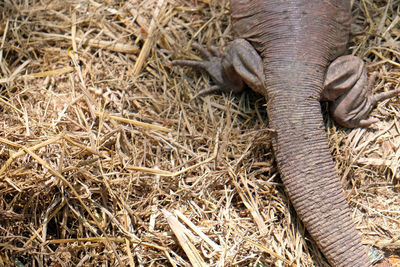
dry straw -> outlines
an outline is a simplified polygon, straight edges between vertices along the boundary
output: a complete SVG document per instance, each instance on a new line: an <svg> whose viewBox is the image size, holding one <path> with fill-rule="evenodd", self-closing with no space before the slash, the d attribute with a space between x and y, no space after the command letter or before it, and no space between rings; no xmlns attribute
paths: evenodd
<svg viewBox="0 0 400 267"><path fill-rule="evenodd" d="M0 266L173 266L328 266L291 207L282 186L271 149L270 136L262 97L248 92L240 95L219 94L195 98L198 91L209 86L211 82L208 76L187 68L171 67L170 60L178 58L201 59L190 46L195 41L207 46L216 45L222 48L232 39L227 1L202 0L198 1L164 0L104 1L12 1L6 0L0 3ZM375 248L375 259L383 258L395 264L400 246L399 148L400 144L399 99L394 98L379 104L372 114L381 121L371 129L342 129L327 118L326 123L331 150L358 229L365 244ZM399 0L381 1L356 0L353 5L352 37L349 51L365 59L369 72L378 71L378 78L373 91L393 90L399 86L400 76L399 66L400 56Z"/></svg>

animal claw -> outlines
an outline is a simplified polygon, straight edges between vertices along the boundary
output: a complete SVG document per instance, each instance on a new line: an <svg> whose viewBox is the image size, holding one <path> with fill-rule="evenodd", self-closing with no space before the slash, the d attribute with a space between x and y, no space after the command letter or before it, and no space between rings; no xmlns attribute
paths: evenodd
<svg viewBox="0 0 400 267"><path fill-rule="evenodd" d="M376 103L381 101L395 96L399 94L400 94L400 88L393 90L379 93L371 95L370 98L371 105L375 105Z"/></svg>
<svg viewBox="0 0 400 267"><path fill-rule="evenodd" d="M218 85L215 85L211 86L205 89L200 90L191 100L193 100L201 96L203 96L213 93L221 91L225 91Z"/></svg>

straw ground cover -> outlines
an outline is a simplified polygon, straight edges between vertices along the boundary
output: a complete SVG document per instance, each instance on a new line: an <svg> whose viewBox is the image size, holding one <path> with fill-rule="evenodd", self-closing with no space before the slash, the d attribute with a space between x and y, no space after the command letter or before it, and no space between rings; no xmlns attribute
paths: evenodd
<svg viewBox="0 0 400 267"><path fill-rule="evenodd" d="M190 48L192 42L223 47L232 39L227 1L198 0L68 1L5 1L0 6L0 265L11 266L174 266L327 266L326 262L298 219L285 194L272 153L263 98L250 92L239 95L217 94L193 99L197 92L211 84L208 76L186 68L170 67L170 60L178 58L200 59L198 53ZM372 114L381 120L371 129L344 130L325 117L331 150L357 227L362 235L363 242L375 253L374 257L395 263L400 247L399 147L400 143L398 114L400 99L394 98L379 104ZM352 36L349 52L362 57L367 63L369 72L378 71L378 78L373 91L383 91L397 89L400 78L399 63L399 1L363 1L354 1Z"/></svg>

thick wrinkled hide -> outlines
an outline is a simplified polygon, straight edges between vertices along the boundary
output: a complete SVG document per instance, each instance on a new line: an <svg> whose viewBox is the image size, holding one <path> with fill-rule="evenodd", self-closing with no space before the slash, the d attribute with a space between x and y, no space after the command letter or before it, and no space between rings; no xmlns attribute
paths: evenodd
<svg viewBox="0 0 400 267"><path fill-rule="evenodd" d="M308 230L332 266L370 266L365 249L361 246L361 239L355 227L329 151L319 102L327 66L333 60L344 52L349 34L350 14L350 1L309 0L305 1L237 0L231 0L231 12L234 31L237 37L249 40L263 58L267 99L270 125L276 132L273 138L273 147L285 187L296 210Z"/></svg>

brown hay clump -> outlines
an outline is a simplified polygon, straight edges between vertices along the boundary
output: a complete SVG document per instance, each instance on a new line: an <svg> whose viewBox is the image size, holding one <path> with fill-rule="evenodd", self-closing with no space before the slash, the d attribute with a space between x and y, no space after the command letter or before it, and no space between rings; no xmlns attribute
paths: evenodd
<svg viewBox="0 0 400 267"><path fill-rule="evenodd" d="M211 84L208 76L185 68L171 67L170 60L178 58L201 59L190 47L193 42L224 47L232 39L228 1L182 1L160 0L118 1L7 1L0 2L0 266L90 266L94 265L131 266L327 266L326 262L296 216L284 192L273 157L263 100L260 96L247 92L241 95L216 94L194 99L195 93ZM327 118L327 127L333 155L358 228L362 234L363 242L378 249L378 256L394 262L400 247L399 149L400 141L398 116L399 100L395 98L381 103L372 115L381 119L374 129L347 130L338 127ZM354 2L351 52L367 60L368 70L380 73L374 91L394 90L399 84L399 1L363 1Z"/></svg>

